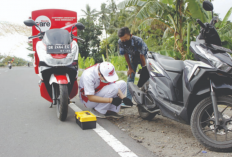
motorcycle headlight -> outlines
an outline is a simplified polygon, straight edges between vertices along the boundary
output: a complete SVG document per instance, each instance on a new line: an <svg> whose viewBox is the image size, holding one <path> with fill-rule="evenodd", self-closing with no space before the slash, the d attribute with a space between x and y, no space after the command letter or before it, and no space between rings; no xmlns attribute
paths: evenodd
<svg viewBox="0 0 232 157"><path fill-rule="evenodd" d="M210 61L212 65L218 69L223 70L221 71L227 72L231 70L231 67L225 63L221 62L218 58L209 53L204 49L200 46L196 45L198 46L196 46L199 51Z"/></svg>

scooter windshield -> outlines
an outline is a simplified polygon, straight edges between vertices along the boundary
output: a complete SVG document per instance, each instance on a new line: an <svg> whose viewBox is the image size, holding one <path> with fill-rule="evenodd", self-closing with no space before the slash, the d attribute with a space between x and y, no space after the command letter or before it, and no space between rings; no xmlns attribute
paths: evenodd
<svg viewBox="0 0 232 157"><path fill-rule="evenodd" d="M53 29L46 31L42 41L45 45L49 45L64 44L62 45L66 44L70 44L71 42L71 38L69 32L67 30L59 29Z"/></svg>

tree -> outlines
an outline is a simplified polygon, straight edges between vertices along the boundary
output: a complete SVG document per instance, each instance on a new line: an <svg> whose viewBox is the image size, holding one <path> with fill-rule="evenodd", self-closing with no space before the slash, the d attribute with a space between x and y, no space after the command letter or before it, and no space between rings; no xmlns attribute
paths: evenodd
<svg viewBox="0 0 232 157"><path fill-rule="evenodd" d="M87 21L95 21L97 17L97 13L96 9L91 10L91 6L90 8L89 4L86 5L86 10L81 10L85 15L83 16L85 16Z"/></svg>
<svg viewBox="0 0 232 157"><path fill-rule="evenodd" d="M141 25L145 24L150 24L155 21L157 22L155 23L160 23L167 27L167 31L172 32L174 37L175 47L181 54L183 59L186 57L186 49L184 45L187 27L188 22L193 20L197 18L204 22L208 19L208 15L207 14L203 9L200 1L198 0L149 0L145 1L133 0L126 0L117 5L121 8L126 8L136 6L138 6L142 8L137 12L136 17L137 18L142 20Z"/></svg>
<svg viewBox="0 0 232 157"><path fill-rule="evenodd" d="M107 7L106 3L102 3L101 6L101 11L97 14L99 15L99 19L105 31L106 39L106 44L107 42L107 32L109 25L110 18L109 17L110 11ZM107 61L109 60L108 51L107 45L106 47L106 51Z"/></svg>
<svg viewBox="0 0 232 157"><path fill-rule="evenodd" d="M29 53L28 56L29 57L33 60L34 58L34 53Z"/></svg>
<svg viewBox="0 0 232 157"><path fill-rule="evenodd" d="M100 39L99 37L102 33L102 27L97 24L95 24L92 20L88 20L84 18L82 18L78 21L81 22L84 26L85 24L85 29L82 31L78 31L78 36L83 39L84 39L84 42L80 42L79 47L79 52L81 55L81 56L86 58L87 57L91 54L99 52L100 43Z"/></svg>
<svg viewBox="0 0 232 157"><path fill-rule="evenodd" d="M218 22L215 26L217 29L218 27L218 32L220 37L222 41L223 46L228 48L232 49L232 23L229 21L228 20L232 13L232 6L228 11L224 18L223 19L223 20Z"/></svg>

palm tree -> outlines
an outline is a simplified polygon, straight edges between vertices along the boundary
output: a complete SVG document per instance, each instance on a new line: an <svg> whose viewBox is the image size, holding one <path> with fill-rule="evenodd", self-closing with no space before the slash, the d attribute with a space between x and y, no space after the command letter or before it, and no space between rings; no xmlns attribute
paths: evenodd
<svg viewBox="0 0 232 157"><path fill-rule="evenodd" d="M90 20L95 21L97 16L97 12L96 9L91 10L91 6L90 8L89 4L86 5L86 10L80 10L86 15L84 15L87 19L88 22Z"/></svg>
<svg viewBox="0 0 232 157"><path fill-rule="evenodd" d="M111 14L113 13L114 15L117 11L117 6L114 0L110 0L110 4L109 4L108 8Z"/></svg>
<svg viewBox="0 0 232 157"><path fill-rule="evenodd" d="M109 23L110 19L109 17L110 11L107 7L108 6L104 3L102 3L101 6L101 10L102 11L98 12L99 17L99 21L100 21L105 31L106 39L106 51L107 61L109 60L108 51L107 42L108 44L107 39L107 31L109 27Z"/></svg>

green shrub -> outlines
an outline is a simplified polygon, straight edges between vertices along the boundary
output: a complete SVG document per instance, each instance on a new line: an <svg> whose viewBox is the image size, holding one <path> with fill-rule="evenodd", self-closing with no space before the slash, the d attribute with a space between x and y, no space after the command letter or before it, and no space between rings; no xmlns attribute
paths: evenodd
<svg viewBox="0 0 232 157"><path fill-rule="evenodd" d="M127 63L124 56L111 56L110 59L110 61L114 66L116 70L117 71L127 71Z"/></svg>
<svg viewBox="0 0 232 157"><path fill-rule="evenodd" d="M85 69L84 66L85 66L84 63L84 58L82 58L80 54L79 52L78 60L79 68L81 69Z"/></svg>
<svg viewBox="0 0 232 157"><path fill-rule="evenodd" d="M85 60L84 57L81 57L80 53L78 59L79 68L81 69L85 69L95 64L95 62L93 58L87 57Z"/></svg>

